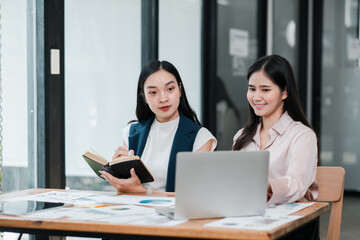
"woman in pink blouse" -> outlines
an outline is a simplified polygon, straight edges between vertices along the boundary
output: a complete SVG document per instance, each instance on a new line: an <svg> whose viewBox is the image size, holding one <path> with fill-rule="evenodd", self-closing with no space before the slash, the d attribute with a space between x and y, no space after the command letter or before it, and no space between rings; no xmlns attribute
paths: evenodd
<svg viewBox="0 0 360 240"><path fill-rule="evenodd" d="M317 197L317 185L315 181L318 152L318 148L317 137L307 120L300 104L293 72L291 67L287 60L277 55L273 55L260 58L250 67L247 77L248 81L248 86L247 97L249 104L250 115L248 124L234 136L233 150L265 150L270 152L268 190L268 204L278 204L294 202L300 200L315 200Z"/></svg>
<svg viewBox="0 0 360 240"><path fill-rule="evenodd" d="M316 199L318 194L317 190L318 186L315 180L318 155L318 144L317 137L306 118L301 106L298 95L294 75L291 67L287 60L277 55L270 55L258 59L249 69L247 77L248 81L248 86L247 97L249 104L250 115L248 124L235 135L234 139L233 150L265 150L270 152L268 190L268 204L278 204L289 203L301 200L307 200L312 201ZM303 231L290 238L294 239L314 239L319 237L313 235L317 227L317 223L311 225L309 230L304 231L314 236L310 238L308 234L306 238Z"/></svg>

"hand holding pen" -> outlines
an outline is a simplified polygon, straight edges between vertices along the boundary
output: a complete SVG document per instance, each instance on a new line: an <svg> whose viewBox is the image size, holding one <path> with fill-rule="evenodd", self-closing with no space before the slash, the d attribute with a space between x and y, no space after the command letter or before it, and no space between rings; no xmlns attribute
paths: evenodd
<svg viewBox="0 0 360 240"><path fill-rule="evenodd" d="M114 156L113 154L112 160L113 160L120 157L125 157L134 156L134 151L132 150L129 151L127 148L120 146L115 150Z"/></svg>

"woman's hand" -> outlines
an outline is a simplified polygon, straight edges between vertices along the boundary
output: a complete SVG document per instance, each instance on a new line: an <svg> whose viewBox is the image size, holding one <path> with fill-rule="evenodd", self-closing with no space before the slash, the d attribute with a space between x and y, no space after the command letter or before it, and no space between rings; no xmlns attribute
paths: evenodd
<svg viewBox="0 0 360 240"><path fill-rule="evenodd" d="M138 193L146 193L147 189L143 186L142 187L141 182L140 180L136 174L134 169L133 167L130 171L130 173L131 177L127 179L123 179L117 178L105 171L100 171L102 177L103 177L118 191L123 193L127 192Z"/></svg>
<svg viewBox="0 0 360 240"><path fill-rule="evenodd" d="M132 156L134 155L134 151L132 150L129 151L128 148L121 146L119 146L115 151L114 156L113 154L112 160L113 160L120 157L127 157Z"/></svg>

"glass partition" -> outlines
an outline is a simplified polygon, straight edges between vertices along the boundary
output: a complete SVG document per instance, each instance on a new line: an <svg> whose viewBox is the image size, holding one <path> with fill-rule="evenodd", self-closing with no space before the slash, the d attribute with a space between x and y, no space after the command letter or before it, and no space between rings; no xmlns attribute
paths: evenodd
<svg viewBox="0 0 360 240"><path fill-rule="evenodd" d="M0 0L0 22L1 26L0 31L1 36L0 40L1 68L1 78L2 88L1 97L2 113L1 132L3 153L3 169L4 191L13 191L36 187L36 114L35 64L35 29L34 31L36 10L34 1L20 0L8 1Z"/></svg>
<svg viewBox="0 0 360 240"><path fill-rule="evenodd" d="M159 0L159 60L166 60L174 64L179 72L184 84L189 102L194 111L196 112L200 121L201 121L201 68L201 0L184 1L172 0Z"/></svg>
<svg viewBox="0 0 360 240"><path fill-rule="evenodd" d="M140 0L65 0L65 118L66 164L66 187L78 189L113 190L110 184L96 176L92 170L82 158L82 153L92 149L110 160L115 149L122 144L122 136L121 129L127 125L128 121L135 119L136 91L138 77L140 72L141 42L140 24L141 16Z"/></svg>
<svg viewBox="0 0 360 240"><path fill-rule="evenodd" d="M0 171L2 170L2 191L7 192L37 187L36 176L37 176L36 159L36 115L37 111L36 104L36 78L35 69L36 49L35 45L36 39L35 21L36 17L36 12L35 1L29 0L11 0L13 1L0 0L0 139L2 159L2 167ZM18 239L19 234L6 232L0 234L0 238L9 240ZM29 234L24 234L21 239L29 239Z"/></svg>
<svg viewBox="0 0 360 240"><path fill-rule="evenodd" d="M321 148L320 157L321 165L328 166L340 166L344 167L346 172L345 178L345 190L360 191L360 178L358 173L360 169L360 150L359 146L360 136L360 128L357 126L360 120L360 97L358 93L360 90L360 69L359 65L360 55L359 24L359 2L356 0L324 0L323 18L322 57L321 100L321 107L320 138Z"/></svg>
<svg viewBox="0 0 360 240"><path fill-rule="evenodd" d="M217 98L216 109L217 114L216 125L216 134L218 141L218 150L230 150L232 146L233 138L237 131L244 126L248 119L248 104L246 96L247 88L247 81L246 76L249 66L258 58L257 14L257 1L248 0L246 1L226 0L217 1L218 5L217 42L217 71L218 75L216 100Z"/></svg>
<svg viewBox="0 0 360 240"><path fill-rule="evenodd" d="M298 35L299 31L299 0L273 0L273 37L272 41L273 45L273 54L278 54L286 58L292 66L297 83L299 82L298 75L298 59L299 39Z"/></svg>

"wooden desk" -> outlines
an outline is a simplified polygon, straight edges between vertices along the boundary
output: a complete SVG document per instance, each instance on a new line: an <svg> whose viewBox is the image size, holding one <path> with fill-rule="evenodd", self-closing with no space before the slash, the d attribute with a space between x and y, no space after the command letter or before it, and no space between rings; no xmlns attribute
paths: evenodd
<svg viewBox="0 0 360 240"><path fill-rule="evenodd" d="M119 237L120 235L128 237L131 239L136 239L135 236L140 236L142 240L146 236L155 239L163 239L162 237L169 239L174 238L212 239L276 239L312 220L329 210L329 203L317 202L315 204L294 214L303 216L303 218L296 220L275 229L268 231L255 231L234 229L212 228L204 228L204 224L214 221L214 219L192 220L176 226L167 227L163 226L151 226L129 225L112 224L101 222L70 221L61 219L57 220L34 220L26 219L21 217L5 215L0 215L0 231L11 232L21 232L33 234L40 234L66 236L103 237ZM57 189L30 189L27 190L1 195L0 200L12 197L19 196L30 195L52 190L59 190Z"/></svg>

